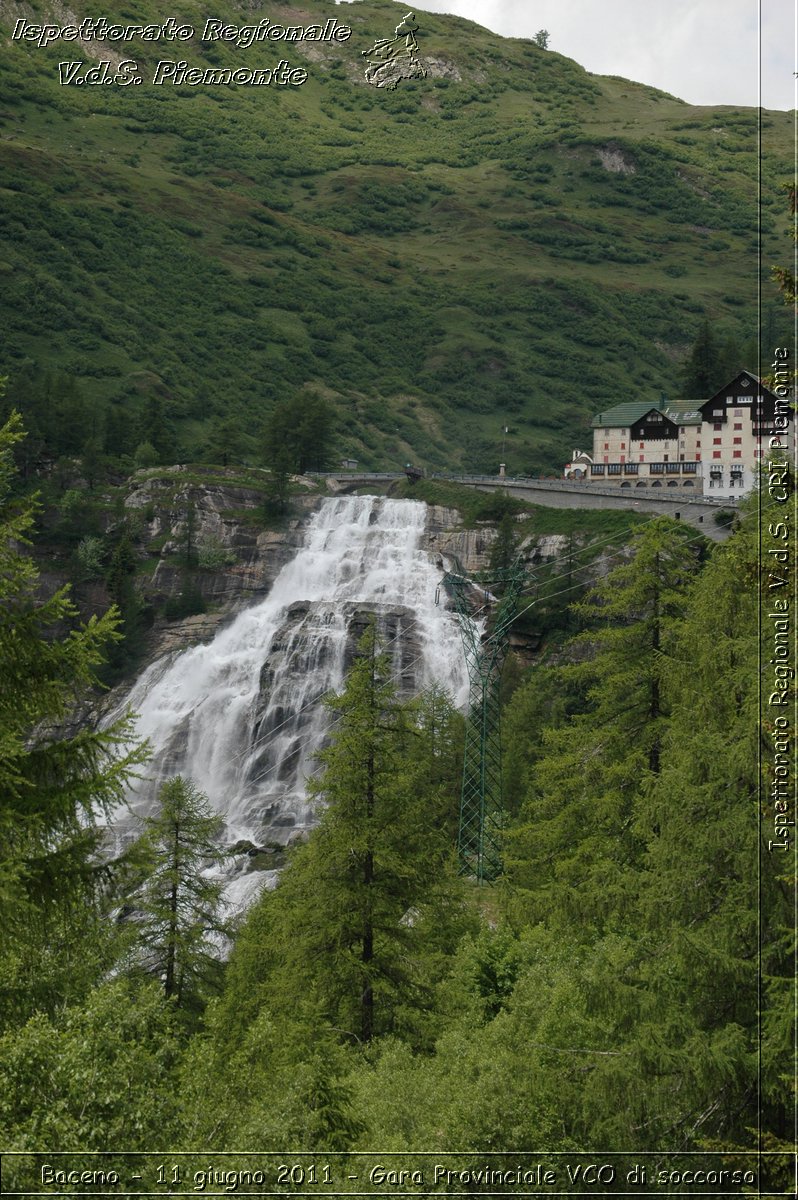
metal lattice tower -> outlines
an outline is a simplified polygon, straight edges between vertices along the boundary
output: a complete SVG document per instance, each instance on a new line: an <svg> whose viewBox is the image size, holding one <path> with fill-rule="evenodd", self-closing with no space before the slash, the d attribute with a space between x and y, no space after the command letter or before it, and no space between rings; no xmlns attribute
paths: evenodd
<svg viewBox="0 0 798 1200"><path fill-rule="evenodd" d="M480 883L494 879L501 870L500 839L503 820L502 797L499 687L509 639L509 630L517 611L518 597L525 579L525 568L519 558L507 569L471 577L447 572L442 583L454 600L462 635L470 686L469 705L466 721L464 764L458 836L458 855L461 873L475 876ZM476 587L485 591L485 606L494 604L486 636L482 636L473 615L469 595L473 595ZM504 590L499 601L487 589L501 586Z"/></svg>

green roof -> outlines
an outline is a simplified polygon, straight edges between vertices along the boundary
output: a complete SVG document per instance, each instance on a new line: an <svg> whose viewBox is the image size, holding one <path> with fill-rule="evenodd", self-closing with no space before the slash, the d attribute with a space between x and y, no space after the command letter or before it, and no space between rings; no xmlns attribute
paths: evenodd
<svg viewBox="0 0 798 1200"><path fill-rule="evenodd" d="M592 427L628 427L652 411L661 412L676 425L700 425L702 421L701 413L697 409L694 402L666 402L663 408L659 402L625 402L598 414L593 418Z"/></svg>

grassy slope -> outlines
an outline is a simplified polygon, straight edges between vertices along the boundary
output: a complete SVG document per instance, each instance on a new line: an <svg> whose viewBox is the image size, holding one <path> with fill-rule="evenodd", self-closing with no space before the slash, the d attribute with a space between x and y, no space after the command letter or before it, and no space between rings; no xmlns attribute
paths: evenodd
<svg viewBox="0 0 798 1200"><path fill-rule="evenodd" d="M390 467L410 457L428 465L495 469L505 418L512 428L506 457L511 471L556 469L575 443L585 443L593 410L633 395L679 394L678 365L703 313L742 339L756 331L756 121L753 109L695 108L644 85L589 75L571 60L451 17L420 13L422 54L454 65L461 81L432 78L387 92L365 86L359 53L403 15L388 1L347 6L298 0L285 21L307 23L333 14L356 29L349 44L313 46L309 80L301 89L152 87L148 80L158 57L183 57L198 65L265 66L283 55L298 65L304 59L298 47L203 45L132 45L146 82L136 89L58 87L55 64L74 49L0 42L0 192L6 240L0 263L4 367L12 376L28 360L71 373L98 406L112 402L110 423L133 441L145 397L155 391L176 420L185 454L200 454L209 416L234 411L254 431L275 400L304 385L322 388L339 406L342 449L369 465ZM763 260L765 270L788 254L782 180L790 176L790 115L769 112L764 133ZM787 315L766 288L766 353L786 328ZM240 22L284 15L285 5L244 13L222 2L213 13ZM109 10L125 22L157 19L154 3ZM168 11L201 27L207 6L180 0ZM633 167L631 172L607 170L602 155Z"/></svg>

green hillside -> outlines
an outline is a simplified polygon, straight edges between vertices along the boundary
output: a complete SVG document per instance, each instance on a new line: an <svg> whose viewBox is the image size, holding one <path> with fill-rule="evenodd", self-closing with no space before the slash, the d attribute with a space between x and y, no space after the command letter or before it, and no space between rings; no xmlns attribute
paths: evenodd
<svg viewBox="0 0 798 1200"><path fill-rule="evenodd" d="M122 462L149 440L161 457L219 458L220 439L235 457L258 461L261 428L274 404L305 388L325 396L337 410L337 449L371 466L394 466L408 458L435 468L496 469L505 421L509 471L557 471L575 444L586 443L591 412L634 394L679 396L682 362L704 316L750 360L757 327L758 116L753 109L695 107L640 83L588 74L575 62L523 40L505 39L462 19L419 12L419 47L429 75L389 91L366 84L361 51L392 31L406 9L387 0L345 6L298 0L296 7L215 4L213 14L239 25L269 18L306 26L332 17L353 27L350 41L326 43L133 42L110 47L117 58L134 57L144 82L139 86L60 86L57 63L88 56L73 42L42 46L8 37L19 11L3 9L0 72L3 371L11 377L8 392L47 451L80 454L88 439ZM763 356L787 333L790 319L768 274L790 252L783 181L791 175L791 115L764 114L762 156ZM283 57L310 74L302 87L152 85L160 59L185 59L192 66L266 68ZM165 20L146 0L111 10L121 24ZM202 30L208 6L179 0L168 12ZM33 3L30 19L43 21L51 5ZM58 413L56 445L49 444L45 426Z"/></svg>

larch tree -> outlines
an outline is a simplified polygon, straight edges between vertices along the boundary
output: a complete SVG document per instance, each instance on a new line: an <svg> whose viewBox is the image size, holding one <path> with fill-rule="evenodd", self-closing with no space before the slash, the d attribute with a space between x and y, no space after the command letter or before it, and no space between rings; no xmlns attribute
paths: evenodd
<svg viewBox="0 0 798 1200"><path fill-rule="evenodd" d="M374 627L367 628L341 693L328 701L335 720L329 745L319 755L322 769L312 788L320 803L320 820L305 844L295 849L275 891L264 895L244 926L232 957L226 999L232 1024L252 1023L264 1007L282 1022L303 1019L306 1027L324 1027L351 1044L363 1044L384 1033L402 1031L411 1039L426 1038L425 1015L441 961L456 942L463 917L453 865L454 828L460 753L459 717L439 691L408 707L398 702L387 657L380 652Z"/></svg>
<svg viewBox="0 0 798 1200"><path fill-rule="evenodd" d="M652 951L641 967L641 976L657 1001L649 1027L639 1030L637 1048L652 1076L659 1075L669 1102L663 1105L662 1124L688 1132L693 1138L711 1136L728 1146L752 1144L750 1129L759 1122L777 1137L789 1137L791 1098L784 1065L790 1053L791 978L793 891L777 852L768 852L767 839L774 834L762 767L773 760L772 729L760 721L758 691L759 666L773 656L758 638L759 591L768 604L768 563L759 559L759 521L776 521L784 512L766 496L751 498L741 510L740 528L716 552L692 592L686 618L667 666L676 702L663 751L662 771L638 809L637 830L647 843L645 887L641 894L641 927L648 935ZM668 1046L662 1044L663 1012L667 1014Z"/></svg>
<svg viewBox="0 0 798 1200"><path fill-rule="evenodd" d="M224 821L211 811L207 797L189 781L177 775L160 788L158 812L144 819L144 832L135 856L146 864L144 881L126 900L138 915L135 955L146 971L161 979L165 997L184 1009L198 1008L208 990L221 983L221 940L228 931L222 915L222 881L212 871L224 857L217 841Z"/></svg>
<svg viewBox="0 0 798 1200"><path fill-rule="evenodd" d="M530 791L508 848L508 873L523 920L552 910L553 896L561 897L551 918L574 924L585 933L623 921L633 897L635 873L644 847L635 826L637 799L646 782L660 774L663 739L670 719L671 703L664 677L675 629L683 613L685 588L700 564L695 532L666 518L656 518L632 538L632 557L598 582L576 609L592 626L571 641L571 654L581 660L560 669L568 689L583 692L583 708L544 732L542 751L532 770Z"/></svg>

